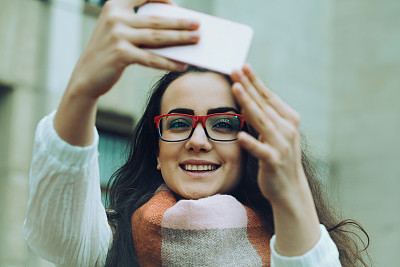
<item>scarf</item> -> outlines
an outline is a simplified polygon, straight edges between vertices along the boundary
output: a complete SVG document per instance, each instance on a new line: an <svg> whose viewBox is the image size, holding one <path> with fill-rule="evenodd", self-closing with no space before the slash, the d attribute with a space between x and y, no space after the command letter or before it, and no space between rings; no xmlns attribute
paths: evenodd
<svg viewBox="0 0 400 267"><path fill-rule="evenodd" d="M158 189L152 198L145 204L134 212L131 222L133 240L140 266L270 266L270 254L269 241L271 236L265 230L260 217L251 209L243 205L235 198L229 195L218 195L196 200L181 200L177 201L173 193L164 185Z"/></svg>

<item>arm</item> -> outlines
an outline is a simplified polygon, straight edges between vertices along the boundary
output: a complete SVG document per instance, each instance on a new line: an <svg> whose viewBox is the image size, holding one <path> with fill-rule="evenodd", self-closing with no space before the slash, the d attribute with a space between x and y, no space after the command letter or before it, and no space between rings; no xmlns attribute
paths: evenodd
<svg viewBox="0 0 400 267"><path fill-rule="evenodd" d="M271 254L271 266L304 267L317 266L332 267L336 267L341 266L339 259L339 253L334 243L325 227L321 224L320 227L321 233L320 238L315 246L311 249L305 253L299 256L293 256L289 257L278 254L275 249L275 245L276 235L273 236L270 242Z"/></svg>
<svg viewBox="0 0 400 267"><path fill-rule="evenodd" d="M133 7L141 5L153 0L116 0L106 2L101 13L96 27L87 47L78 61L57 112L54 123L55 129L61 138L72 145L83 146L91 144L93 137L92 129L94 125L98 99L102 95L108 92L118 80L127 66L134 64L139 64L155 68L179 71L183 71L186 66L182 63L176 62L148 52L139 47L158 47L196 43L199 38L195 30L199 27L196 22L188 20L139 15L133 13ZM167 0L158 0L157 2L170 2Z"/></svg>
<svg viewBox="0 0 400 267"><path fill-rule="evenodd" d="M94 128L98 98L108 92L118 80L127 66L135 63L156 68L171 70L183 70L185 65L149 53L139 47L158 47L194 43L199 39L194 30L199 26L194 22L185 20L136 15L133 11L133 6L141 5L152 0L112 0L107 2L101 13L90 41L78 62L56 113L45 119L39 124L35 139L34 152L30 176L30 195L24 227L25 237L33 250L44 258L59 264L69 266L94 266L104 261L111 238L111 231L108 224L105 212L100 200L100 189L97 156L97 134ZM167 0L157 0L157 2L170 2Z"/></svg>
<svg viewBox="0 0 400 267"><path fill-rule="evenodd" d="M35 253L52 262L64 266L97 266L95 262L103 262L106 255L111 238L111 231L106 216L104 208L100 200L100 190L97 154L98 135L92 128L94 140L90 146L84 147L72 146L60 139L53 128L53 122L55 111L39 123L35 137L34 152L30 174L29 189L29 198L24 226L24 235L30 247Z"/></svg>
<svg viewBox="0 0 400 267"><path fill-rule="evenodd" d="M318 218L309 186L302 165L299 127L300 121L298 113L291 108L265 86L247 64L241 71L232 73L232 77L234 81L233 92L242 108L242 113L247 121L261 134L257 140L245 132L240 133L238 140L242 146L259 159L258 185L263 196L269 200L273 210L275 230L274 251L282 256L291 257L300 256L311 250L317 243L321 236Z"/></svg>

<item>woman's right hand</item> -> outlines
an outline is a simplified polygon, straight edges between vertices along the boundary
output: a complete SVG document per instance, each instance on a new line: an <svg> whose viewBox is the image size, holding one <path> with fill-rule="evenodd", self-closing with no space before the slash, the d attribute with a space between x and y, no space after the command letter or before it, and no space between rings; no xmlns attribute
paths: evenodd
<svg viewBox="0 0 400 267"><path fill-rule="evenodd" d="M79 89L80 93L88 97L97 98L108 91L118 80L126 67L135 63L159 69L182 71L187 65L153 54L141 48L148 47L154 48L177 45L192 44L196 43L200 39L196 30L199 26L197 22L184 19L167 18L135 14L133 10L133 6L140 6L148 2L163 2L167 4L172 4L167 0L111 0L106 2L99 17L96 27L90 40L86 48L78 62L73 73L68 87L72 90Z"/></svg>
<svg viewBox="0 0 400 267"><path fill-rule="evenodd" d="M126 67L132 64L139 64L155 68L169 70L182 71L186 68L185 64L173 61L146 51L142 47L149 47L153 48L197 43L199 37L196 30L199 26L197 22L184 19L166 18L134 14L133 6L140 6L148 2L160 2L171 4L170 0L108 0L101 13L93 34L86 48L78 62L73 72L69 83L60 104L54 119L54 128L61 138L72 145L83 146L90 145L93 141L93 127L95 123L97 104L99 97L109 91L118 80Z"/></svg>

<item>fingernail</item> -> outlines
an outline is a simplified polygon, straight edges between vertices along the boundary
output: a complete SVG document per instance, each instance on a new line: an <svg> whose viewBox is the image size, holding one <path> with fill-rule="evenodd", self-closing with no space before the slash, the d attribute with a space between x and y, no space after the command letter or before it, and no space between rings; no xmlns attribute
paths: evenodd
<svg viewBox="0 0 400 267"><path fill-rule="evenodd" d="M245 66L245 70L249 73L253 71L252 66L248 63L246 63Z"/></svg>
<svg viewBox="0 0 400 267"><path fill-rule="evenodd" d="M244 76L243 72L241 71L236 72L238 73L238 78L241 80Z"/></svg>
<svg viewBox="0 0 400 267"><path fill-rule="evenodd" d="M241 84L237 82L233 84L233 87L237 89L239 92L240 93L244 92L243 91L243 88Z"/></svg>
<svg viewBox="0 0 400 267"><path fill-rule="evenodd" d="M241 131L237 134L237 138L241 140L247 140L247 136Z"/></svg>
<svg viewBox="0 0 400 267"><path fill-rule="evenodd" d="M189 35L190 40L196 42L199 40L200 36L198 32L190 32Z"/></svg>
<svg viewBox="0 0 400 267"><path fill-rule="evenodd" d="M192 29L197 29L200 25L200 23L198 21L194 20L189 20L189 27Z"/></svg>
<svg viewBox="0 0 400 267"><path fill-rule="evenodd" d="M239 72L238 70L234 70L231 75L232 80L235 82L240 80Z"/></svg>
<svg viewBox="0 0 400 267"><path fill-rule="evenodd" d="M179 62L176 62L175 64L176 70L180 71L184 71L186 69L187 65L187 64Z"/></svg>

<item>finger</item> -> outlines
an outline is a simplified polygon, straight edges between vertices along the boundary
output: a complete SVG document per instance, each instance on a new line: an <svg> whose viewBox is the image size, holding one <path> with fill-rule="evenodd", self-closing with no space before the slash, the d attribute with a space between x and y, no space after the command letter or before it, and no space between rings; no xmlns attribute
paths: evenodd
<svg viewBox="0 0 400 267"><path fill-rule="evenodd" d="M232 74L232 78L240 83L253 101L255 101L263 113L264 120L268 120L272 122L274 126L273 132L269 132L267 137L276 145L283 148L284 140L290 140L296 137L296 132L298 132L298 123L295 124L287 118L282 117L272 105L270 105L268 101L263 98L255 88L249 78L243 74L239 71Z"/></svg>
<svg viewBox="0 0 400 267"><path fill-rule="evenodd" d="M264 162L274 162L274 158L276 157L276 153L272 146L267 143L263 143L259 141L247 133L245 132L240 132L237 140L241 146L247 150L247 151L255 157Z"/></svg>
<svg viewBox="0 0 400 267"><path fill-rule="evenodd" d="M278 132L275 125L272 121L267 118L262 110L258 105L248 94L240 83L235 83L232 88L233 89L233 93L241 108L242 113L246 121L252 125L256 130L259 133L266 138L270 142L278 145L283 142L282 137L278 135Z"/></svg>
<svg viewBox="0 0 400 267"><path fill-rule="evenodd" d="M187 68L187 64L180 62L171 60L142 49L134 48L134 50L131 54L131 60L130 64L136 63L153 68L171 71L183 71Z"/></svg>
<svg viewBox="0 0 400 267"><path fill-rule="evenodd" d="M271 121L274 127L270 126L272 129L268 136L265 136L272 142L282 148L283 140L291 140L297 136L298 128L294 125L287 119L280 116L273 107L264 101L264 105L262 107L258 102L257 104L263 114L262 113L263 120L267 121L267 120ZM244 89L249 95L249 96L253 101L257 102L257 98L258 94L254 97L251 96L248 89ZM244 88L241 85L244 83L238 83L234 85ZM242 108L242 113L246 112ZM261 132L259 136L263 136ZM258 140L263 141L263 138ZM244 82L245 85L249 83Z"/></svg>
<svg viewBox="0 0 400 267"><path fill-rule="evenodd" d="M147 3L152 2L162 3L169 4L175 4L173 1L169 0L110 0L105 3L110 2L116 2L122 5L131 9L134 7L139 6L141 6Z"/></svg>
<svg viewBox="0 0 400 267"><path fill-rule="evenodd" d="M264 116L264 120L270 120L274 124L275 128L273 134L276 135L273 140L277 141L281 141L284 139L291 138L293 135L293 125L289 122L287 118L282 117L269 103L268 101L263 98L250 80L247 76L240 72L235 72L231 75L233 79L241 83L246 91L252 99L252 100L256 102L259 107L262 111ZM280 138L276 137L278 135L282 135Z"/></svg>
<svg viewBox="0 0 400 267"><path fill-rule="evenodd" d="M270 99L273 95L273 92L270 90L268 88L263 82L255 73L252 69L250 65L251 64L246 63L242 69L243 72L246 76L257 89L262 97L266 100Z"/></svg>
<svg viewBox="0 0 400 267"><path fill-rule="evenodd" d="M137 63L146 66L158 69L173 71L183 71L187 68L187 64L180 62L168 59L145 50L136 47L127 42L123 43L120 43L118 47L114 52L115 57L115 61L123 63L124 67L133 64Z"/></svg>
<svg viewBox="0 0 400 267"><path fill-rule="evenodd" d="M110 0L106 1L105 5L115 4L119 4L117 5L122 6L131 9L136 6L139 5L140 5L140 2L145 2L145 0L144 1L140 0L141 1L135 0ZM142 4L144 3L141 3Z"/></svg>
<svg viewBox="0 0 400 267"><path fill-rule="evenodd" d="M262 98L266 100L281 116L288 119L295 124L299 124L299 114L287 104L277 95L272 92L261 80L255 73L251 67L250 64L246 64L243 68L243 72L248 78L255 87Z"/></svg>
<svg viewBox="0 0 400 267"><path fill-rule="evenodd" d="M194 31L181 31L165 30L161 30L139 29L140 30L130 29L132 30L127 29L123 34L126 34L126 38L134 45L142 46L152 48L169 46L194 44L198 42L200 37L198 32Z"/></svg>
<svg viewBox="0 0 400 267"><path fill-rule="evenodd" d="M279 115L269 104L259 93L259 91L255 88L256 86L240 71L234 71L232 74L232 79L237 82L241 83L246 91L249 95L257 104L260 108L265 114L267 118L267 119L271 119L276 125L279 128L281 123L282 125L282 119Z"/></svg>
<svg viewBox="0 0 400 267"><path fill-rule="evenodd" d="M231 76L231 77L234 82L238 82L241 83L246 91L260 107L261 108L266 104L267 104L265 100L260 96L258 92L254 87L250 80L244 75L242 71L234 71Z"/></svg>
<svg viewBox="0 0 400 267"><path fill-rule="evenodd" d="M140 15L132 15L126 20L127 24L135 28L147 28L158 29L181 30L196 30L199 26L199 22L195 20L185 19L180 19L165 17L156 16Z"/></svg>
<svg viewBox="0 0 400 267"><path fill-rule="evenodd" d="M163 3L167 4L176 5L176 4L174 1L170 0L136 0L136 2L141 2L141 5L143 5L143 4L152 2L155 3Z"/></svg>

